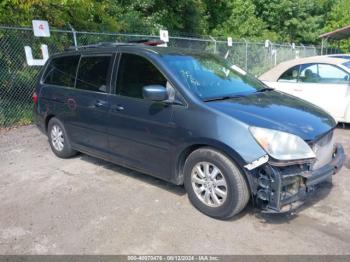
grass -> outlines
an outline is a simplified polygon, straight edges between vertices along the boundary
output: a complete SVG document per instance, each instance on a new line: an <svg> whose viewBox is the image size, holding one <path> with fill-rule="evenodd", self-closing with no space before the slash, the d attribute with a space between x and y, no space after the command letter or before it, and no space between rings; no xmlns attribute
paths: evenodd
<svg viewBox="0 0 350 262"><path fill-rule="evenodd" d="M33 107L32 103L28 102L19 101L15 101L7 99L1 99L0 102L0 128L16 126L21 125L27 125L33 122Z"/></svg>

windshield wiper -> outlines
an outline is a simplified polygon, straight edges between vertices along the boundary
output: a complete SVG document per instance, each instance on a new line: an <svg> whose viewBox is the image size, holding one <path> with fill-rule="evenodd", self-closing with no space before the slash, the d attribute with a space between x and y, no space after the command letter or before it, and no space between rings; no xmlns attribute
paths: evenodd
<svg viewBox="0 0 350 262"><path fill-rule="evenodd" d="M243 97L246 95L234 95L232 96L227 96L217 97L205 99L203 100L204 102L217 101L230 99L232 98Z"/></svg>
<svg viewBox="0 0 350 262"><path fill-rule="evenodd" d="M255 92L260 92L258 93L263 92L270 91L274 90L274 88L266 87L261 89L260 89Z"/></svg>

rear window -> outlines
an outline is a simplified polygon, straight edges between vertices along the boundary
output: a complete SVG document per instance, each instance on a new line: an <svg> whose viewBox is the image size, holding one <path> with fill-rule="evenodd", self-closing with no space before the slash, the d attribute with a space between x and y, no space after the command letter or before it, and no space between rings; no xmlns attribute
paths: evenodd
<svg viewBox="0 0 350 262"><path fill-rule="evenodd" d="M69 87L74 87L76 71L79 60L79 56L77 55L75 56L68 56L56 58L52 59L46 70L45 74L44 75L43 81L45 84L49 84L62 86Z"/></svg>
<svg viewBox="0 0 350 262"><path fill-rule="evenodd" d="M107 92L107 81L108 71L110 66L111 60L111 56L93 56L89 57L82 57L80 62L79 67L76 85L76 88L86 90L97 92L101 92L103 93Z"/></svg>

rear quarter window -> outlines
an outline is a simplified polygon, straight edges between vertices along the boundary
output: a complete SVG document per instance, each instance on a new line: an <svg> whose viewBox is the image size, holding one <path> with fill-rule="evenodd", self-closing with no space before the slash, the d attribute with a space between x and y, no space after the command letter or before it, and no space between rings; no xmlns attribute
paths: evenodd
<svg viewBox="0 0 350 262"><path fill-rule="evenodd" d="M49 64L44 74L43 81L45 84L49 84L62 86L69 87L74 87L75 82L75 78L77 67L79 60L79 55L73 56L68 56L53 58Z"/></svg>
<svg viewBox="0 0 350 262"><path fill-rule="evenodd" d="M289 69L282 74L278 80L278 82L287 82L296 83L298 81L300 65L297 65Z"/></svg>

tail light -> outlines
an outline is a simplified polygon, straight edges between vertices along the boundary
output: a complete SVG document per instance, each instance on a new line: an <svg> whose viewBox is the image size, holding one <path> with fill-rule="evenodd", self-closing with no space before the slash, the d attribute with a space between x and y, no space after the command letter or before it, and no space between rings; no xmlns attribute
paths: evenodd
<svg viewBox="0 0 350 262"><path fill-rule="evenodd" d="M34 105L37 105L38 100L38 96L36 92L34 92L32 96L32 98Z"/></svg>

